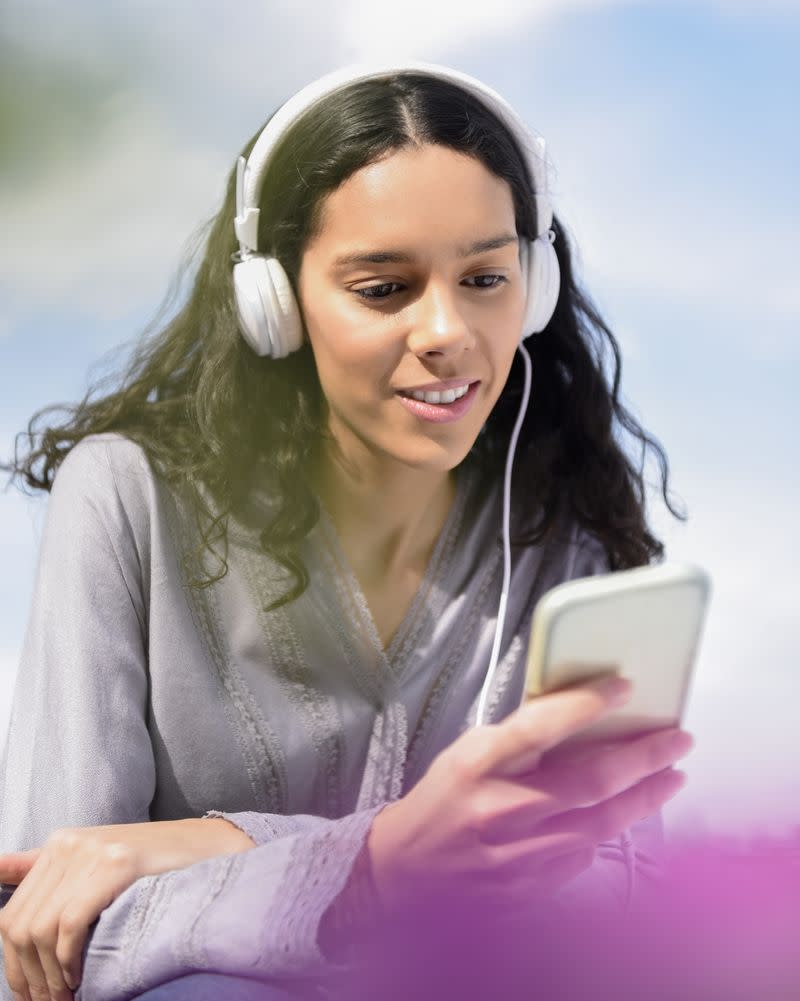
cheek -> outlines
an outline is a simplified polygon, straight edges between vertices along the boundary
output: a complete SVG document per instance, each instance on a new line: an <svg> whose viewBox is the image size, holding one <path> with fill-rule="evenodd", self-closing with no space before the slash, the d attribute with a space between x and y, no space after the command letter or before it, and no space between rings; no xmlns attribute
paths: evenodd
<svg viewBox="0 0 800 1001"><path fill-rule="evenodd" d="M313 347L318 371L323 387L328 384L335 386L339 395L346 394L354 399L374 402L376 396L388 394L393 374L402 358L404 350L402 340L387 332L385 322L380 328L373 322L357 327L353 321L340 320L327 313L324 329L319 329L312 334Z"/></svg>
<svg viewBox="0 0 800 1001"><path fill-rule="evenodd" d="M343 410L362 410L374 417L376 408L385 403L388 396L393 396L391 389L391 379L402 355L402 348L398 351L388 344L385 334L379 342L377 333L372 339L354 333L346 327L338 331L328 325L323 336L317 336L314 346L315 359L321 385L327 396Z"/></svg>
<svg viewBox="0 0 800 1001"><path fill-rule="evenodd" d="M362 307L338 296L331 296L317 302L305 313L307 329L317 357L328 367L345 366L357 366L351 373L356 379L360 371L372 367L391 350L391 332L387 333L386 317L377 317Z"/></svg>

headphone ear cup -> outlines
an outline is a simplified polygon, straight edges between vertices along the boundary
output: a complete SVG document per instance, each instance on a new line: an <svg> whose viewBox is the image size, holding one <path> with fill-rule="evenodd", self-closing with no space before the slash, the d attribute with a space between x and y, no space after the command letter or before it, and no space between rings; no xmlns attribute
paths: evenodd
<svg viewBox="0 0 800 1001"><path fill-rule="evenodd" d="M560 269L555 251L548 230L533 241L523 241L521 265L526 276L527 296L521 339L535 333L541 332L548 324L555 310L560 288Z"/></svg>
<svg viewBox="0 0 800 1001"><path fill-rule="evenodd" d="M234 291L241 331L247 342L257 355L279 358L299 349L303 342L303 327L299 308L287 275L277 259L260 255L252 255L237 263L233 269Z"/></svg>

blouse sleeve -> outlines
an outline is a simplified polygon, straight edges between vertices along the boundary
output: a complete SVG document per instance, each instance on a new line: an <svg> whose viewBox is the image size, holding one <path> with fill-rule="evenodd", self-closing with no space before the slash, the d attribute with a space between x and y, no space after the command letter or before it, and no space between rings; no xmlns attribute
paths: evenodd
<svg viewBox="0 0 800 1001"><path fill-rule="evenodd" d="M336 819L298 815L286 820L295 830L243 852L208 859L185 868L137 880L103 910L84 948L82 981L74 1001L122 1001L188 973L207 970L248 977L275 985L347 972L351 963L326 955L317 944L321 919L346 884L375 817L385 803ZM242 815L220 814L231 819Z"/></svg>
<svg viewBox="0 0 800 1001"><path fill-rule="evenodd" d="M155 786L154 758L146 721L147 682L146 619L135 541L116 487L104 442L88 438L76 445L59 466L50 494L43 529L31 606L16 680L3 763L0 767L0 852L17 851L40 846L57 827L147 821Z"/></svg>

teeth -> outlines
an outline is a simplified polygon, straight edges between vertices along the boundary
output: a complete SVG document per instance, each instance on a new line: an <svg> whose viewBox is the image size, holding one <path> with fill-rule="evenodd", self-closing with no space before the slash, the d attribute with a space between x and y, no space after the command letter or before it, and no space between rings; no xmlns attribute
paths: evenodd
<svg viewBox="0 0 800 1001"><path fill-rule="evenodd" d="M423 392L419 391L405 392L402 394L426 403L437 404L443 403L448 404L465 395L469 388L468 384L461 387L441 392Z"/></svg>

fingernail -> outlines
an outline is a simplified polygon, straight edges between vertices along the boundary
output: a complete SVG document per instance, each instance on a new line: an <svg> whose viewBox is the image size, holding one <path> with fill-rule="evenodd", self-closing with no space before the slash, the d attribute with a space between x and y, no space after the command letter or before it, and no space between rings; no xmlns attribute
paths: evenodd
<svg viewBox="0 0 800 1001"><path fill-rule="evenodd" d="M685 785L688 780L688 776L686 772L681 770L676 769L672 769L673 774L676 776L676 787L680 788Z"/></svg>
<svg viewBox="0 0 800 1001"><path fill-rule="evenodd" d="M673 753L682 756L689 752L694 747L694 740L691 734L685 731L677 731L670 740L670 748Z"/></svg>
<svg viewBox="0 0 800 1001"><path fill-rule="evenodd" d="M617 676L603 679L601 686L601 690L611 704L615 705L623 703L627 701L632 691L632 685L627 679Z"/></svg>

